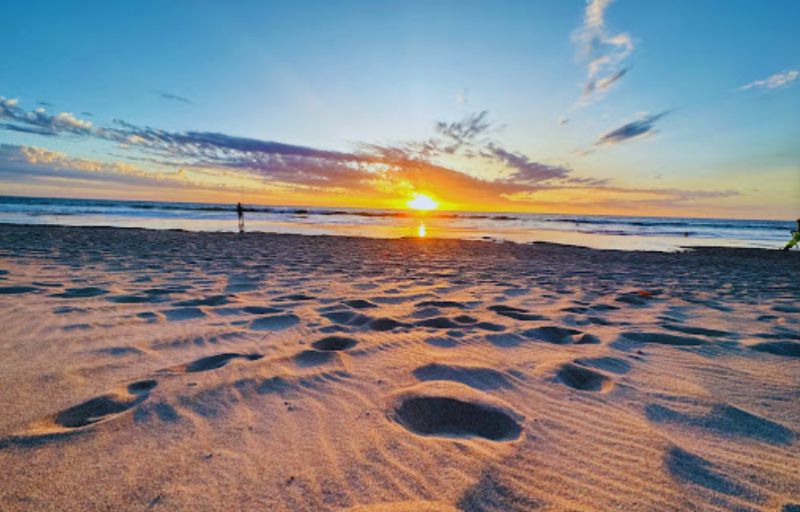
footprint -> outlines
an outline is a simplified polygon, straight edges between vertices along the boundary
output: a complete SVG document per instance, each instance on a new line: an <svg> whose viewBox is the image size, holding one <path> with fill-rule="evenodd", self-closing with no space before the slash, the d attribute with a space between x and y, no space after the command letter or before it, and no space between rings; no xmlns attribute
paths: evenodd
<svg viewBox="0 0 800 512"><path fill-rule="evenodd" d="M254 320L250 323L249 328L253 330L267 330L274 331L287 329L299 324L300 318L293 314L284 314L282 315L275 315L258 318Z"/></svg>
<svg viewBox="0 0 800 512"><path fill-rule="evenodd" d="M63 410L45 418L33 424L24 432L0 440L0 448L6 445L31 446L83 430L87 427L115 418L148 398L151 390L157 386L157 380L150 379L132 383L125 387L89 400Z"/></svg>
<svg viewBox="0 0 800 512"><path fill-rule="evenodd" d="M96 287L83 287L81 288L67 288L64 292L53 294L51 294L51 297L55 297L68 299L81 298L89 298L104 295L109 293L109 291L105 289Z"/></svg>
<svg viewBox="0 0 800 512"><path fill-rule="evenodd" d="M406 325L394 319L384 317L380 318L377 318L369 322L369 326L372 330L377 331L387 331L395 329L400 327L404 327Z"/></svg>
<svg viewBox="0 0 800 512"><path fill-rule="evenodd" d="M556 374L556 378L565 385L578 390L585 391L595 391L606 392L612 389L614 383L611 379L601 373L586 367L573 363L565 363L560 368Z"/></svg>
<svg viewBox="0 0 800 512"><path fill-rule="evenodd" d="M162 312L166 316L167 320L172 322L203 318L207 316L200 308L194 307L186 307L184 308L178 308L163 310Z"/></svg>
<svg viewBox="0 0 800 512"><path fill-rule="evenodd" d="M241 358L249 361L253 361L263 358L262 354L253 353L249 354L231 353L222 353L198 359L187 364L174 367L166 370L173 373L190 373L203 372L217 369L227 365L231 360Z"/></svg>
<svg viewBox="0 0 800 512"><path fill-rule="evenodd" d="M513 387L507 376L501 372L488 368L452 365L448 365L436 363L432 363L427 365L419 367L413 371L413 375L420 381L432 381L441 380L458 382L476 389L484 390L503 389L507 389Z"/></svg>
<svg viewBox="0 0 800 512"><path fill-rule="evenodd" d="M415 325L422 327L432 328L437 329L450 329L457 328L461 327L461 326L448 318L439 316L439 317L430 318L422 320L416 322Z"/></svg>
<svg viewBox="0 0 800 512"><path fill-rule="evenodd" d="M456 437L478 437L494 441L504 441L517 439L521 433L521 426L510 414L498 408L485 404L444 396L412 396L401 399L396 405L393 412L394 419L409 431L422 435Z"/></svg>
<svg viewBox="0 0 800 512"><path fill-rule="evenodd" d="M291 295L286 295L279 297L274 300L279 301L290 301L294 302L299 301L309 301L317 299L314 297L303 294L289 294Z"/></svg>
<svg viewBox="0 0 800 512"><path fill-rule="evenodd" d="M342 336L328 336L312 343L313 348L320 351L340 351L349 349L353 347L358 343L355 339Z"/></svg>
<svg viewBox="0 0 800 512"><path fill-rule="evenodd" d="M486 336L487 341L494 345L498 347L505 348L510 348L518 346L525 340L517 334L511 333L505 333L503 334L490 334Z"/></svg>
<svg viewBox="0 0 800 512"><path fill-rule="evenodd" d="M627 361L620 358L609 356L600 356L602 357L588 358L583 358L575 360L575 363L585 366L595 367L603 370L617 374L625 374L629 372L631 368L631 364Z"/></svg>
<svg viewBox="0 0 800 512"><path fill-rule="evenodd" d="M313 350L309 349L299 353L293 357L294 362L300 367L304 368L307 367L311 367L325 364L333 360L337 357L337 353L330 351L325 351Z"/></svg>
<svg viewBox="0 0 800 512"><path fill-rule="evenodd" d="M353 507L342 510L339 512L458 512L460 510L446 503L435 501L404 501L402 502L385 502Z"/></svg>
<svg viewBox="0 0 800 512"><path fill-rule="evenodd" d="M246 306L242 308L242 311L248 314L261 315L274 314L283 312L283 310L278 308L273 307L253 306Z"/></svg>
<svg viewBox="0 0 800 512"><path fill-rule="evenodd" d="M529 339L541 341L554 344L569 344L573 343L573 335L580 334L580 331L553 326L545 326L527 330L522 333L522 335Z"/></svg>
<svg viewBox="0 0 800 512"><path fill-rule="evenodd" d="M174 303L175 306L180 307L212 306L219 306L224 305L230 302L228 295L215 295L209 297L187 300Z"/></svg>
<svg viewBox="0 0 800 512"><path fill-rule="evenodd" d="M151 379L133 383L127 386L125 393L119 392L101 396L82 403L59 412L52 417L53 423L62 427L71 429L85 427L114 417L147 399L151 390L157 386L157 381Z"/></svg>
<svg viewBox="0 0 800 512"><path fill-rule="evenodd" d="M343 301L344 304L352 308L357 309L364 309L377 308L377 305L367 300L361 299L353 299L351 300L347 300Z"/></svg>
<svg viewBox="0 0 800 512"><path fill-rule="evenodd" d="M324 313L320 315L336 324L343 325L347 325L360 326L365 324L371 320L371 317L351 311L333 311Z"/></svg>
<svg viewBox="0 0 800 512"><path fill-rule="evenodd" d="M29 286L6 286L4 287L0 287L0 295L23 294L33 292L40 289L35 287Z"/></svg>
<svg viewBox="0 0 800 512"><path fill-rule="evenodd" d="M692 427L705 429L726 437L737 436L750 438L778 445L789 445L795 440L796 436L791 430L777 423L728 404L716 404L704 413L694 414L677 411L659 404L650 404L645 407L645 414L648 420L657 423L677 423Z"/></svg>
<svg viewBox="0 0 800 512"><path fill-rule="evenodd" d="M642 332L627 332L622 335L625 339L640 343L648 343L678 346L699 346L708 343L700 338L688 336L682 336L662 333Z"/></svg>
<svg viewBox="0 0 800 512"><path fill-rule="evenodd" d="M546 317L537 314L533 314L524 309L503 305L493 305L488 307L489 310L493 311L497 314L521 321L541 321L546 320Z"/></svg>
<svg viewBox="0 0 800 512"><path fill-rule="evenodd" d="M448 308L467 309L467 306L462 303L455 301L442 301L432 300L430 301L423 301L416 304L415 307L422 308L430 307L439 308Z"/></svg>
<svg viewBox="0 0 800 512"><path fill-rule="evenodd" d="M773 342L764 342L749 346L752 350L788 357L800 357L800 343L789 341L777 341Z"/></svg>
<svg viewBox="0 0 800 512"><path fill-rule="evenodd" d="M754 498L753 490L739 483L732 480L721 471L716 468L710 461L676 446L672 446L667 451L664 458L664 463L667 470L675 479L697 485L713 491L733 496Z"/></svg>
<svg viewBox="0 0 800 512"><path fill-rule="evenodd" d="M681 332L686 334L699 335L710 337L721 337L730 336L731 333L724 331L699 327L677 324L673 324L667 323L660 326L666 329L673 331Z"/></svg>
<svg viewBox="0 0 800 512"><path fill-rule="evenodd" d="M106 297L106 300L113 303L124 304L152 303L165 302L164 296L145 294L143 295L119 295Z"/></svg>

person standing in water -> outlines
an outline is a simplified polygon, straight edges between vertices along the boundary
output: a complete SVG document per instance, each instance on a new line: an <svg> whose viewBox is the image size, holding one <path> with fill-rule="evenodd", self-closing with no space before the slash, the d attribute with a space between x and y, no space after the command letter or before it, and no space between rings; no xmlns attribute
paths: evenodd
<svg viewBox="0 0 800 512"><path fill-rule="evenodd" d="M240 201L237 205L236 209L238 217L238 223L239 231L240 233L244 233L244 210L243 206L241 202Z"/></svg>
<svg viewBox="0 0 800 512"><path fill-rule="evenodd" d="M786 245L782 250L789 250L794 247L800 243L800 218L797 221L797 230L792 232L792 237L790 241Z"/></svg>

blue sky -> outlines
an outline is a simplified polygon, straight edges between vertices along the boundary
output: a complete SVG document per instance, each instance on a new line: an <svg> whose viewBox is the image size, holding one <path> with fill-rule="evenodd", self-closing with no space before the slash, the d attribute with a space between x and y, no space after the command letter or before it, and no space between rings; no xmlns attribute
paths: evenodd
<svg viewBox="0 0 800 512"><path fill-rule="evenodd" d="M4 6L4 29L0 34L0 96L13 104L0 113L0 187L18 194L226 201L245 190L253 202L393 206L417 190L438 197L446 207L475 209L792 218L800 214L800 32L796 28L800 5L797 1L552 1L534 2L236 2L231 6L218 2L17 2ZM480 128L461 140L444 127L468 127L485 111ZM243 144L241 138L302 147L302 152ZM172 134L224 134L225 139L183 137L178 144ZM133 137L149 126L161 131L146 141ZM63 112L71 114L78 124L53 119ZM31 120L37 107L51 117ZM127 129L114 131L114 120L123 120Z"/></svg>

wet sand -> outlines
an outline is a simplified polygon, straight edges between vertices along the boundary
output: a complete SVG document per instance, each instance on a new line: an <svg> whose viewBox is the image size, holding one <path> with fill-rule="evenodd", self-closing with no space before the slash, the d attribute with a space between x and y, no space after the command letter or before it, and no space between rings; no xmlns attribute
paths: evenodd
<svg viewBox="0 0 800 512"><path fill-rule="evenodd" d="M750 249L700 249L684 253L617 252L546 244L525 245L412 238L396 240L256 234L243 235L130 229L0 225L0 510L169 510L384 511L680 510L800 510L800 254Z"/></svg>

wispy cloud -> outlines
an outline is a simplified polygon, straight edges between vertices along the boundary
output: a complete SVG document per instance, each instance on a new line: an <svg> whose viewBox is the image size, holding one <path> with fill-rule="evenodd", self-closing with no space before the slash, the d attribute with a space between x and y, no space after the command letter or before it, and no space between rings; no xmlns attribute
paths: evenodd
<svg viewBox="0 0 800 512"><path fill-rule="evenodd" d="M610 131L600 136L594 144L595 146L608 145L614 145L622 142L645 137L656 134L655 123L668 114L671 111L665 111L660 113L652 115L645 115L638 119Z"/></svg>
<svg viewBox="0 0 800 512"><path fill-rule="evenodd" d="M156 94L163 99L179 102L188 105L195 105L195 103L189 99L182 96L164 91L156 91Z"/></svg>
<svg viewBox="0 0 800 512"><path fill-rule="evenodd" d="M19 106L17 100L0 96L0 120L9 121L3 125L5 129L51 136L67 133L81 135L89 135L92 131L92 122L78 118L74 114L67 112L61 112L57 114L49 114L44 107L39 107L32 111L26 111Z"/></svg>
<svg viewBox="0 0 800 512"><path fill-rule="evenodd" d="M762 80L756 80L740 87L739 90L747 90L756 88L777 89L775 88L787 87L793 84L800 74L797 70L791 70L783 72L776 73Z"/></svg>
<svg viewBox="0 0 800 512"><path fill-rule="evenodd" d="M629 68L623 65L634 50L634 44L629 34L625 32L611 33L606 26L605 13L612 0L588 0L585 8L583 25L575 32L573 39L578 45L580 58L587 64L587 77L578 106L585 105L600 97L626 74Z"/></svg>
<svg viewBox="0 0 800 512"><path fill-rule="evenodd" d="M117 183L139 187L168 186L173 189L230 191L242 187L254 192L274 191L281 198L294 197L296 201L338 198L341 204L352 204L355 197L391 203L401 196L416 191L426 191L457 204L493 207L523 202L536 204L538 208L557 202L559 195L576 194L576 205L597 190L616 201L648 195L656 205L656 192L612 187L606 179L577 176L569 166L540 162L518 151L504 148L494 137L498 129L485 111L469 115L459 121L435 123L431 138L394 145L360 144L352 151L336 151L205 131L176 132L138 125L119 120L105 126L95 126L68 113L50 114L36 110L26 111L14 100L2 98L0 102L0 130L23 131L49 137L86 138L112 144L111 161L88 159L33 146L0 146L0 179L27 183L31 180L74 180L78 187L88 183ZM652 133L663 113L640 119L603 135L596 144L613 144ZM704 198L729 192L684 193L681 197ZM663 191L662 196L676 198L679 191ZM471 162L472 168L460 168L466 162Z"/></svg>

